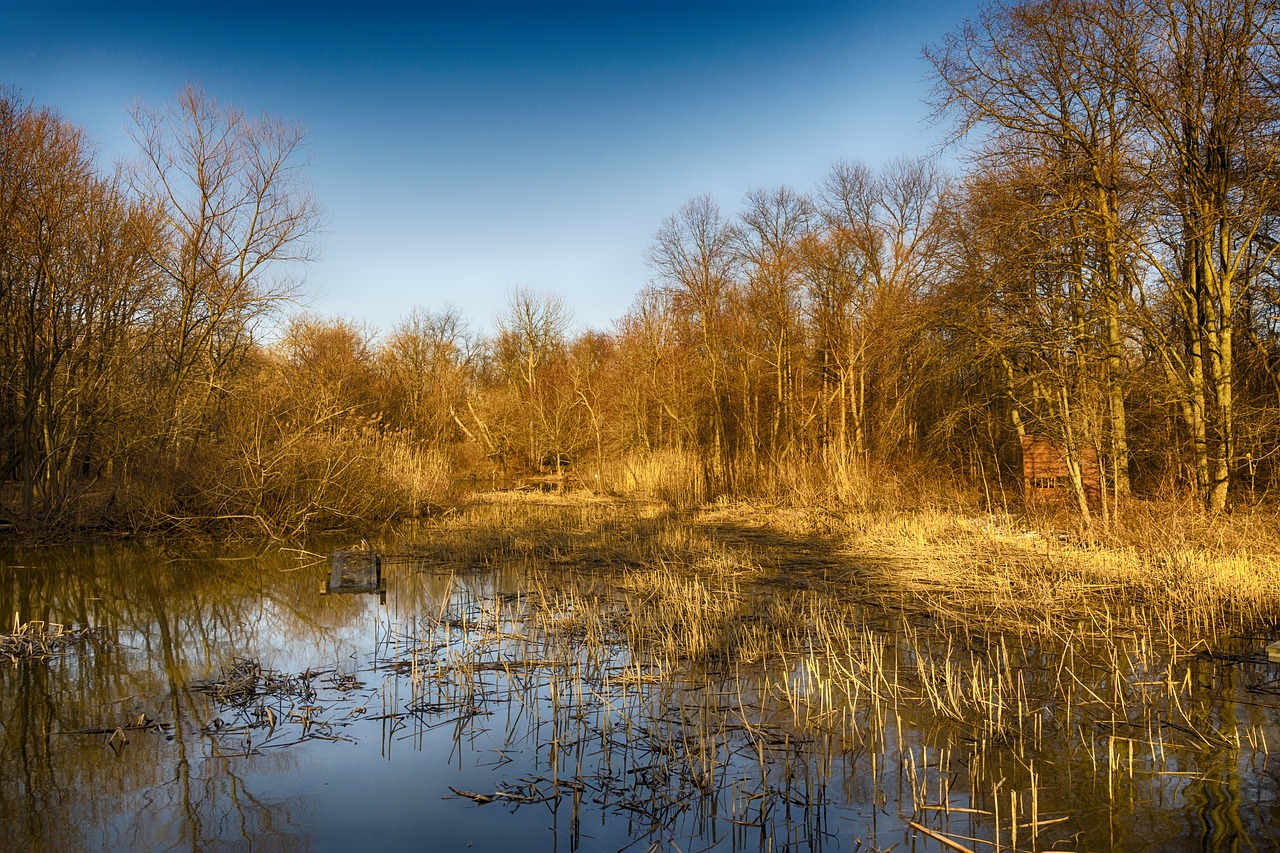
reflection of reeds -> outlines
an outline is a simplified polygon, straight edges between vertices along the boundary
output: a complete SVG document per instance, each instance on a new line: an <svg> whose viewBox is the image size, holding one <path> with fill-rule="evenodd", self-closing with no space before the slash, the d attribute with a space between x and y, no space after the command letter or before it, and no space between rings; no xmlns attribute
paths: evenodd
<svg viewBox="0 0 1280 853"><path fill-rule="evenodd" d="M12 663L43 660L64 655L92 640L105 640L108 635L103 629L85 628L68 628L62 625L35 621L20 623L19 618L15 613L13 631L0 633L0 658L6 658Z"/></svg>
<svg viewBox="0 0 1280 853"><path fill-rule="evenodd" d="M1246 554L1089 547L1010 531L991 521L922 514L844 519L723 506L684 516L657 507L565 498L492 497L430 527L429 544L406 548L399 561L446 588L439 605L386 637L379 660L395 686L383 687L387 738L420 737L427 729L452 725L458 750L497 727L504 761L523 748L533 754L539 771L494 791L455 791L473 802L532 803L589 800L632 821L659 846L720 826L740 849L756 838L821 845L832 809L863 809L869 843L878 846L875 813L901 814L887 832L921 832L921 842L949 849L1046 849L1065 843L1106 846L1112 839L1088 834L1134 814L1135 803L1178 800L1194 767L1200 783L1239 754L1266 761L1269 725L1236 712L1217 668L1261 665L1256 654L1221 649L1229 632L1249 637L1280 601L1273 567ZM505 593L477 581L510 577Z"/></svg>

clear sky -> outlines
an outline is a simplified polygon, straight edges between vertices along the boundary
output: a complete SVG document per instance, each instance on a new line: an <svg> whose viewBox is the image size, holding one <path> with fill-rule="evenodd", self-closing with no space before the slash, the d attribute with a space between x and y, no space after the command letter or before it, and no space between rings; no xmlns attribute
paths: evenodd
<svg viewBox="0 0 1280 853"><path fill-rule="evenodd" d="M126 110L136 98L156 105L170 100L185 81L198 82L219 100L301 121L309 128L312 184L326 212L323 258L307 271L310 310L390 327L416 305L433 310L452 303L478 327L487 328L513 286L558 292L571 307L580 327L608 328L650 278L643 255L662 219L695 195L708 192L730 213L749 189L787 184L806 191L840 158L879 165L895 156L927 154L941 133L926 120L927 67L919 51L977 12L974 0L758 3L699 0L565 2L349 3L89 3L0 0L0 82L84 127L98 144L105 167L130 151Z"/></svg>

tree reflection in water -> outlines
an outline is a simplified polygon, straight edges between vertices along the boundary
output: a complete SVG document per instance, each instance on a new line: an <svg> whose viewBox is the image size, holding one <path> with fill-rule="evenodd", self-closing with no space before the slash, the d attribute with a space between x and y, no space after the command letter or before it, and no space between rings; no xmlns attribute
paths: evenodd
<svg viewBox="0 0 1280 853"><path fill-rule="evenodd" d="M11 562L36 568L7 568L0 577L0 607L23 618L112 628L116 642L95 642L77 654L4 668L0 677L0 717L7 721L0 739L0 772L9 783L0 788L6 849L206 849L238 838L266 848L285 846L285 839L304 837L291 816L306 803L260 800L246 787L235 761L218 756L203 733L210 712L206 701L187 692L186 685L221 660L285 641L303 626L317 627L315 617L291 605L304 601L302 575L277 575L268 561L176 561L142 548L106 546L34 550ZM141 715L167 725L162 729L126 731L128 742L111 750L104 735L74 733L126 726ZM296 765L296 758L285 751L267 758L281 773Z"/></svg>

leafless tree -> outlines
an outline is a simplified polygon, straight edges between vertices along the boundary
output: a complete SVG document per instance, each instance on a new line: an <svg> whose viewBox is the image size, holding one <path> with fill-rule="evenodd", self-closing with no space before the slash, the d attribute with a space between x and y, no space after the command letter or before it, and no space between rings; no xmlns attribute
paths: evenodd
<svg viewBox="0 0 1280 853"><path fill-rule="evenodd" d="M834 463L843 467L851 457L866 464L874 452L885 460L915 433L912 405L920 363L919 343L923 329L922 298L932 285L939 265L937 211L946 182L929 161L894 161L877 174L861 163L837 163L815 193L822 225L802 244L805 302L814 333L816 367L822 378L821 407Z"/></svg>
<svg viewBox="0 0 1280 853"><path fill-rule="evenodd" d="M574 404L572 390L567 387L564 365L571 314L561 297L553 294L538 294L524 287L511 291L506 309L497 317L497 332L494 342L496 363L510 386L515 389L521 402L527 465L538 471L549 461L556 474L562 474L562 465L571 443L567 435L572 426L569 413Z"/></svg>
<svg viewBox="0 0 1280 853"><path fill-rule="evenodd" d="M74 512L76 502L121 455L137 425L136 396L129 394L137 354L148 339L141 323L153 302L155 282L143 261L159 245L156 221L148 208L128 201L116 180L100 177L82 132L49 110L24 105L14 94L0 92L0 389L0 451L5 477L16 476L20 483L23 519L56 522Z"/></svg>
<svg viewBox="0 0 1280 853"><path fill-rule="evenodd" d="M155 322L167 330L157 354L157 399L164 422L158 438L161 449L179 458L190 453L213 424L221 389L248 350L257 321L297 292L292 263L311 260L319 249L314 239L320 220L319 208L307 185L304 129L274 116L249 117L237 107L222 104L197 85L187 84L171 104L158 108L134 106L132 135L140 154L128 173L129 185L136 196L162 213L166 235L165 250L152 256L165 284L165 296L155 308Z"/></svg>
<svg viewBox="0 0 1280 853"><path fill-rule="evenodd" d="M472 379L480 341L457 309L446 307L436 312L415 309L395 326L380 348L379 360L387 387L384 403L392 424L437 449L444 448L457 433L456 414L465 408L467 391Z"/></svg>
<svg viewBox="0 0 1280 853"><path fill-rule="evenodd" d="M707 420L706 429L697 432L707 434L709 454L722 479L732 477L732 451L728 434L727 365L724 315L729 297L735 285L737 258L734 248L734 230L710 196L699 196L689 201L675 214L663 221L647 254L656 282L670 300L677 314L689 323L695 336L699 375L704 383L702 410Z"/></svg>
<svg viewBox="0 0 1280 853"><path fill-rule="evenodd" d="M751 432L765 438L771 451L784 457L795 450L800 405L799 383L804 374L799 368L799 342L802 337L800 246L814 224L813 205L807 197L785 186L772 190L757 189L748 193L733 245L744 277L744 303L755 326L759 346L747 353L747 359L767 365L772 389L744 389L749 397L772 399L772 412L767 424L758 424Z"/></svg>
<svg viewBox="0 0 1280 853"><path fill-rule="evenodd" d="M1125 269L1135 252L1131 219L1135 206L1136 116L1112 57L1131 43L1132 19L1095 0L1047 0L1009 5L994 4L983 9L978 19L925 53L936 69L936 107L957 117L959 131L983 130L977 157L987 175L1002 173L1022 186L1018 193L1032 205L1019 214L1044 222L1040 239L1052 239L1068 296L1075 304L1070 321L1075 328L1047 332L1052 339L1075 338L1070 350L1081 356L1094 349L1105 368L1106 421L1098 435L1078 436L1088 444L1106 437L1115 492L1122 497L1130 487L1125 387L1127 379L1121 311L1133 278ZM1029 180L1034 175L1036 199L1028 198ZM1072 433L1072 425L1063 421L1055 432ZM1079 455L1073 439L1067 451L1073 461Z"/></svg>

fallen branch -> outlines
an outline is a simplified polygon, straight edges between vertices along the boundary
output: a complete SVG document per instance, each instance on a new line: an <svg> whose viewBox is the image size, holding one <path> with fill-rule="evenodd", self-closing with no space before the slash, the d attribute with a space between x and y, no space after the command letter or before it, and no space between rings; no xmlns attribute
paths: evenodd
<svg viewBox="0 0 1280 853"><path fill-rule="evenodd" d="M908 821L908 825L917 831L960 853L975 853L972 849L956 842L944 835L933 831L914 821Z"/></svg>

